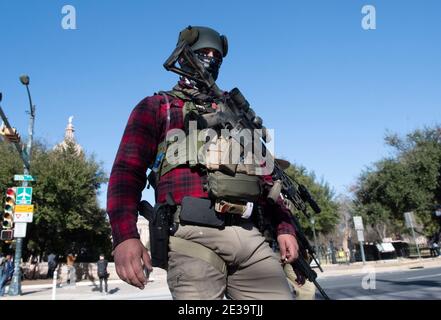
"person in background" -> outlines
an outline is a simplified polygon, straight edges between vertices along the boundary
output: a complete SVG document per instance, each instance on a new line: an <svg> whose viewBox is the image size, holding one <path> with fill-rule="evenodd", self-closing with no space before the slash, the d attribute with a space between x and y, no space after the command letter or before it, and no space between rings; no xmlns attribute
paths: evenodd
<svg viewBox="0 0 441 320"><path fill-rule="evenodd" d="M7 284L12 278L12 276L14 272L14 267L11 255L7 255L6 258L3 263L3 272L2 276L0 280L0 296L3 296L5 293L5 288Z"/></svg>
<svg viewBox="0 0 441 320"><path fill-rule="evenodd" d="M103 254L101 254L100 257L99 261L97 263L97 271L100 283L100 292L103 293L103 280L104 282L104 289L105 289L104 293L107 294L108 292L108 286L107 282L109 275L107 268L108 262L105 258Z"/></svg>
<svg viewBox="0 0 441 320"><path fill-rule="evenodd" d="M345 260L345 253L343 249L344 248L340 248L338 251L338 259L339 263L343 263Z"/></svg>
<svg viewBox="0 0 441 320"><path fill-rule="evenodd" d="M76 272L74 265L75 262L77 257L77 254L73 255L72 253L69 253L67 257L67 264L68 278L67 282L71 285L75 284L76 278L75 272Z"/></svg>
<svg viewBox="0 0 441 320"><path fill-rule="evenodd" d="M54 253L50 253L48 256L48 269L47 278L52 278L56 269L57 265L57 258L55 254Z"/></svg>
<svg viewBox="0 0 441 320"><path fill-rule="evenodd" d="M435 240L432 244L432 246L434 257L436 257L440 256L440 249L438 244Z"/></svg>
<svg viewBox="0 0 441 320"><path fill-rule="evenodd" d="M5 263L4 264L5 260L5 256L4 258L3 254L0 253L0 282L1 280L3 275Z"/></svg>

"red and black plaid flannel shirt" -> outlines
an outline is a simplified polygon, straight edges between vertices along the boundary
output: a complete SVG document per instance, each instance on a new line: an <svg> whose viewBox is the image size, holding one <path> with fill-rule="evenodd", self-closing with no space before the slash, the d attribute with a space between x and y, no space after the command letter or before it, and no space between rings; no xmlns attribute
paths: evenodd
<svg viewBox="0 0 441 320"><path fill-rule="evenodd" d="M123 135L113 166L108 187L107 198L107 210L111 224L114 247L125 240L139 237L136 225L137 219L137 206L141 199L142 190L146 187L146 172L155 159L159 143L165 139L167 108L166 102L162 95L154 95L143 100L135 107L130 116ZM167 193L171 192L176 203L180 204L183 197L188 196L203 198L208 198L208 193L203 189L204 176L197 170L193 170L187 167L178 167L161 177L157 189L157 202L164 203ZM169 129L177 128L183 130L184 124L182 108L184 104L182 100L169 96L170 110L170 120ZM276 215L277 234L295 234L294 229L289 221L289 210L279 205ZM267 181L272 181L270 177L263 177Z"/></svg>

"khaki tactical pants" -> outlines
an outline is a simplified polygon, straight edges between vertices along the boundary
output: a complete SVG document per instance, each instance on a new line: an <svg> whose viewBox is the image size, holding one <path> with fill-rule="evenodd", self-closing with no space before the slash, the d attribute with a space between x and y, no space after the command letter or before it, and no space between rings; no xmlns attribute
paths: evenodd
<svg viewBox="0 0 441 320"><path fill-rule="evenodd" d="M187 256L174 251L169 251L169 265L167 280L173 299L204 299L208 300L223 299L225 294L230 299L265 299L290 300L295 299L291 292L284 272L279 261L278 255L272 251L260 233L252 224L248 222L241 226L229 226L222 230L214 228L187 225L179 227L175 236L201 244L211 249L221 257L227 265L227 274L224 274L203 260Z"/></svg>
<svg viewBox="0 0 441 320"><path fill-rule="evenodd" d="M292 267L292 266L288 264L284 266L284 270L289 283L295 291L296 296L296 300L315 300L315 295L316 291L315 286L312 282L308 281L304 281L306 283L301 286L295 281L297 277Z"/></svg>

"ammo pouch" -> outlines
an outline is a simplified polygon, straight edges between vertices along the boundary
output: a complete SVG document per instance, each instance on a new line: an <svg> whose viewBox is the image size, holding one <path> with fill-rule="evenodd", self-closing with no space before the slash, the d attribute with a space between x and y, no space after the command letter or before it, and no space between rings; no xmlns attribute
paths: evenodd
<svg viewBox="0 0 441 320"><path fill-rule="evenodd" d="M149 223L150 250L152 262L152 266L161 268L166 270L168 265L169 239L172 221L173 213L172 207L167 204L156 204L154 210L152 219Z"/></svg>
<svg viewBox="0 0 441 320"><path fill-rule="evenodd" d="M208 174L208 180L209 194L214 199L224 199L228 201L251 202L257 202L261 194L261 181L259 177L240 173L237 173L233 176L225 174L220 171L216 171Z"/></svg>

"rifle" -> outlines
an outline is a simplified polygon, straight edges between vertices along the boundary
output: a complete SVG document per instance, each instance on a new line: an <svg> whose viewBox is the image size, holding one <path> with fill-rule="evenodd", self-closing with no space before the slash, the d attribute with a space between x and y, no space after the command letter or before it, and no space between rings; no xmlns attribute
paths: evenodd
<svg viewBox="0 0 441 320"><path fill-rule="evenodd" d="M314 284L317 289L326 300L331 300L321 286L317 283L317 274L311 267L308 261L308 257L311 257L315 262L319 268L322 273L323 271L320 265L316 259L315 254L315 250L312 248L302 230L297 218L293 214L292 216L293 224L296 230L296 234L299 246L299 257L292 263L293 269L298 271L301 274L308 280Z"/></svg>
<svg viewBox="0 0 441 320"><path fill-rule="evenodd" d="M238 88L234 88L228 94L221 90L215 82L211 74L209 74L184 39L179 43L174 51L164 64L165 69L195 81L206 91L223 102L216 112L201 116L207 128L229 129L230 136L238 142L242 147L246 148L240 134L244 130L253 130L261 140L263 153L269 154L264 142L269 142L270 137L266 129L263 125L263 120L258 117ZM275 204L280 196L289 201L308 218L310 217L306 209L308 203L317 215L322 211L305 186L291 179L281 167L279 163L272 156L274 167L272 174L274 185L269 193L268 200ZM292 265L301 275L313 283L325 299L330 299L316 280L317 274L311 267L307 260L310 256L316 263L320 270L323 271L315 256L315 252L305 235L296 216L293 213L290 217L295 228L299 247L299 258ZM191 68L184 70L176 66L178 59L184 59ZM236 172L234 165L223 165L222 169L228 173Z"/></svg>

